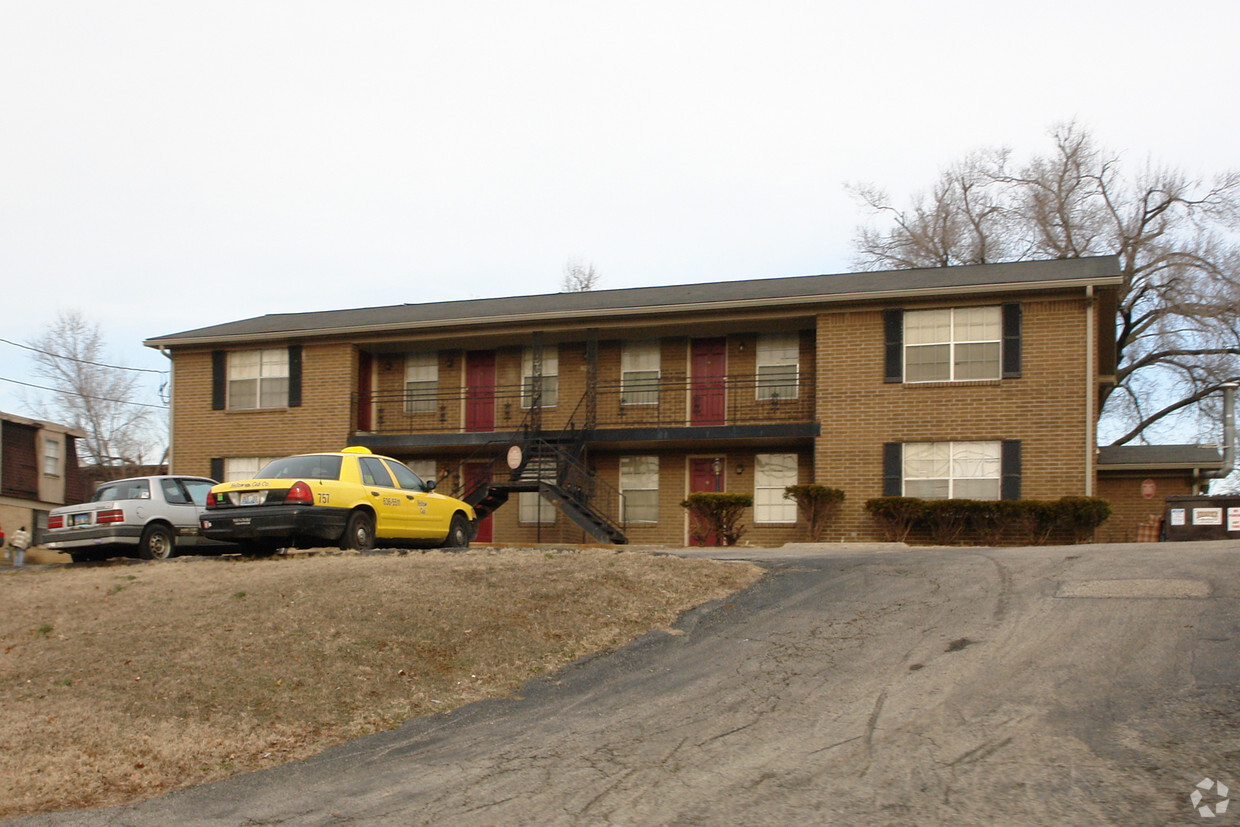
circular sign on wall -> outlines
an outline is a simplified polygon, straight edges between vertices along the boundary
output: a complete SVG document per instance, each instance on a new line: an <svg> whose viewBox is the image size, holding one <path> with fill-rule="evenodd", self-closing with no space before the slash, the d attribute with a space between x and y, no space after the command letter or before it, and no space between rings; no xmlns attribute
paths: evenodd
<svg viewBox="0 0 1240 827"><path fill-rule="evenodd" d="M1144 499L1150 499L1154 497L1156 489L1155 481L1151 479L1145 479L1141 485L1141 493Z"/></svg>
<svg viewBox="0 0 1240 827"><path fill-rule="evenodd" d="M516 445L512 445L508 450L507 455L507 463L511 470L515 470L520 467L522 459L522 452L520 446Z"/></svg>

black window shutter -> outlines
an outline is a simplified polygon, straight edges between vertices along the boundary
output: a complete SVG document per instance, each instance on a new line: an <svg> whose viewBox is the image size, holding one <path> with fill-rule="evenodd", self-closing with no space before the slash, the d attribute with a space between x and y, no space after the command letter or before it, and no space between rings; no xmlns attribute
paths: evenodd
<svg viewBox="0 0 1240 827"><path fill-rule="evenodd" d="M288 350L288 407L299 407L301 403L302 365L302 347L298 345L289 345Z"/></svg>
<svg viewBox="0 0 1240 827"><path fill-rule="evenodd" d="M1000 495L1002 500L1019 500L1021 496L1021 442L1017 440L1004 440L1001 444L1001 490Z"/></svg>
<svg viewBox="0 0 1240 827"><path fill-rule="evenodd" d="M896 497L902 495L902 443L891 442L883 444L883 497Z"/></svg>
<svg viewBox="0 0 1240 827"><path fill-rule="evenodd" d="M899 383L903 381L902 371L903 351L903 310L898 308L884 310L885 354L884 383Z"/></svg>
<svg viewBox="0 0 1240 827"><path fill-rule="evenodd" d="M227 352L222 350L212 351L212 410L224 410L227 402Z"/></svg>
<svg viewBox="0 0 1240 827"><path fill-rule="evenodd" d="M218 482L224 480L224 459L219 457L210 459L210 477Z"/></svg>
<svg viewBox="0 0 1240 827"><path fill-rule="evenodd" d="M1017 303L1009 303L1002 306L1003 341L1002 352L1002 378L1019 378L1021 374L1021 305Z"/></svg>

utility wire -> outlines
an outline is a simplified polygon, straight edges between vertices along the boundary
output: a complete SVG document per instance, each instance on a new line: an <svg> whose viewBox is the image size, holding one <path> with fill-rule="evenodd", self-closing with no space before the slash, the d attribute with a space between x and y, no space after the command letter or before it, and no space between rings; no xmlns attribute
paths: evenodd
<svg viewBox="0 0 1240 827"><path fill-rule="evenodd" d="M24 382L3 377L0 377L0 381L40 390L48 391L54 393L70 395L86 399L91 399L129 405L165 410L167 409L167 405L158 405L84 394Z"/></svg>
<svg viewBox="0 0 1240 827"><path fill-rule="evenodd" d="M52 357L95 366L119 370L150 373L163 375L171 373L167 370L162 370L135 368L108 364L75 358L67 355L47 351L0 337L0 342Z"/></svg>

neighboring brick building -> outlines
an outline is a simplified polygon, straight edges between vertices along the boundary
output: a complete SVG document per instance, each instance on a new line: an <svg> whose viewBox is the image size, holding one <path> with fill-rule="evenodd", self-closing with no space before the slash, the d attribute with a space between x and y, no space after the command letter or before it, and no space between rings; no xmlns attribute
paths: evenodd
<svg viewBox="0 0 1240 827"><path fill-rule="evenodd" d="M1098 449L1098 495L1112 503L1112 516L1096 533L1096 539L1103 542L1130 542L1157 538L1159 524L1167 497L1206 493L1210 479L1204 474L1218 471L1223 465L1223 456L1217 446L1201 445L1103 446Z"/></svg>
<svg viewBox="0 0 1240 827"><path fill-rule="evenodd" d="M787 484L813 482L844 489L847 498L825 540L877 539L863 503L879 495L1052 498L1097 494L1095 431L1100 391L1115 375L1115 300L1121 280L1116 257L784 278L272 315L152 338L145 344L168 351L172 361L172 467L178 472L237 478L251 475L265 458L360 444L404 460L449 492L473 489L472 483L537 478L532 469L547 466L555 484L511 486L512 500L496 509L480 537L500 542L569 541L621 534L631 542L678 544L688 541L687 515L679 505L689 491L716 488L754 494L745 542L777 544L806 537L792 504L780 496ZM603 529L587 534L588 519L571 520L575 498L585 499ZM505 464L511 445L522 447L520 474ZM539 509L538 490L561 505Z"/></svg>
<svg viewBox="0 0 1240 827"><path fill-rule="evenodd" d="M82 432L68 427L0 412L0 525L8 538L23 524L37 539L46 525L48 511L58 506L82 501L86 495L86 484L78 464L76 442L86 435Z"/></svg>

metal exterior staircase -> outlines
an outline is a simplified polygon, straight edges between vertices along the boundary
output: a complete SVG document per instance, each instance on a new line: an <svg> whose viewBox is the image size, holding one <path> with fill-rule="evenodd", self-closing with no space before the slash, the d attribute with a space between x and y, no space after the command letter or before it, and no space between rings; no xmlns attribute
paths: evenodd
<svg viewBox="0 0 1240 827"><path fill-rule="evenodd" d="M621 493L597 478L583 460L584 437L575 436L561 445L538 437L527 438L523 447L521 464L515 469L509 469L503 458L495 458L487 480L464 492L462 498L474 507L479 519L494 511L504 503L513 492L538 492L589 535L599 542L622 544L627 542L621 519Z"/></svg>

